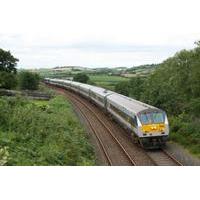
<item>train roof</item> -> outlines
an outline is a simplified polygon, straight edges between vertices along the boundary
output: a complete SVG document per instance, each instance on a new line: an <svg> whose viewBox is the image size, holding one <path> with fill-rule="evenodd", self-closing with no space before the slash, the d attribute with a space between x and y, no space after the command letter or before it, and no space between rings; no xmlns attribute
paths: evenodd
<svg viewBox="0 0 200 200"><path fill-rule="evenodd" d="M162 111L162 110L150 105L144 103L131 98L106 89L99 87L86 84L78 82L68 80L58 79L47 79L54 82L63 82L70 83L73 85L79 86L86 89L91 89L89 90L103 97L108 96L107 98L111 101L123 108L127 110L131 113L135 113L135 114L143 112L153 111Z"/></svg>
<svg viewBox="0 0 200 200"><path fill-rule="evenodd" d="M113 93L112 95L108 96L108 99L116 104L117 104L122 107L126 109L130 112L132 112L136 114L142 112L147 111L158 110L156 111L161 110L157 108L144 103L131 98L117 93Z"/></svg>
<svg viewBox="0 0 200 200"><path fill-rule="evenodd" d="M83 88L88 89L88 90L93 87L94 87L94 86L83 83L79 83L80 87ZM78 83L73 81L72 82L72 86L73 84L74 83Z"/></svg>
<svg viewBox="0 0 200 200"><path fill-rule="evenodd" d="M60 82L71 83L73 81L69 80L59 79L53 79L47 78L44 80L49 80L55 82Z"/></svg>
<svg viewBox="0 0 200 200"><path fill-rule="evenodd" d="M104 97L114 93L115 92L99 87L94 86L89 90Z"/></svg>
<svg viewBox="0 0 200 200"><path fill-rule="evenodd" d="M79 83L79 82L72 81L71 84L74 85L78 85L83 88L88 89L93 92L101 96L104 96L102 97L109 95L107 94L111 94L115 93L109 90L107 90L103 88L87 84L83 83Z"/></svg>

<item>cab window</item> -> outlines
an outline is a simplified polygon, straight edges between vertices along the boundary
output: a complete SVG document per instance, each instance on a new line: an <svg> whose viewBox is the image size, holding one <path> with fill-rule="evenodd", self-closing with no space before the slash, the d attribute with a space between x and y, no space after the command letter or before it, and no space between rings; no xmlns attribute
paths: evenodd
<svg viewBox="0 0 200 200"><path fill-rule="evenodd" d="M164 123L164 113L153 112L151 113L145 113L140 115L140 119L142 123L142 124L146 124L159 123Z"/></svg>
<svg viewBox="0 0 200 200"><path fill-rule="evenodd" d="M144 124L150 124L151 122L151 117L150 113L146 113L148 114L141 114L140 118L143 125Z"/></svg>
<svg viewBox="0 0 200 200"><path fill-rule="evenodd" d="M163 123L164 121L164 114L162 113L152 113L152 118L154 123Z"/></svg>

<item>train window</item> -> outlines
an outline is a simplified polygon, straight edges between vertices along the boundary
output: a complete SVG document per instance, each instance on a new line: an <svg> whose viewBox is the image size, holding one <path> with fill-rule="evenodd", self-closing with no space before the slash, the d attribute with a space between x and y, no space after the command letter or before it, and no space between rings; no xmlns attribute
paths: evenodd
<svg viewBox="0 0 200 200"><path fill-rule="evenodd" d="M151 122L151 114L149 113L145 114L141 114L140 117L142 124L150 124Z"/></svg>
<svg viewBox="0 0 200 200"><path fill-rule="evenodd" d="M136 116L132 118L131 124L135 127L137 127L137 120Z"/></svg>
<svg viewBox="0 0 200 200"><path fill-rule="evenodd" d="M91 97L96 98L96 97L95 93L91 92L90 96L91 94Z"/></svg>
<svg viewBox="0 0 200 200"><path fill-rule="evenodd" d="M103 99L95 94L96 93L91 92L90 95L90 96L103 103L104 103Z"/></svg>
<svg viewBox="0 0 200 200"><path fill-rule="evenodd" d="M100 97L98 97L98 100L103 103L104 103L103 99Z"/></svg>
<svg viewBox="0 0 200 200"><path fill-rule="evenodd" d="M153 113L149 113L141 114L140 117L142 124L146 124L157 123L163 123L164 121L164 115L163 113L159 113L155 112Z"/></svg>
<svg viewBox="0 0 200 200"><path fill-rule="evenodd" d="M130 118L123 112L111 104L110 103L110 108L117 114L126 121L128 120L126 119Z"/></svg>
<svg viewBox="0 0 200 200"><path fill-rule="evenodd" d="M152 118L154 123L163 123L164 121L164 114L162 113L152 113Z"/></svg>

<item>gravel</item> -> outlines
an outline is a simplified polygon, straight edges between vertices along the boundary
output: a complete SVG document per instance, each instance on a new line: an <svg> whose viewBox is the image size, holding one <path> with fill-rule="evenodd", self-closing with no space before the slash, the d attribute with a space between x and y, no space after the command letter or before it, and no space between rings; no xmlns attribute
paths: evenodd
<svg viewBox="0 0 200 200"><path fill-rule="evenodd" d="M195 157L180 145L172 142L168 142L166 146L166 149L165 150L169 152L171 154L179 161L185 166L200 166L200 159Z"/></svg>

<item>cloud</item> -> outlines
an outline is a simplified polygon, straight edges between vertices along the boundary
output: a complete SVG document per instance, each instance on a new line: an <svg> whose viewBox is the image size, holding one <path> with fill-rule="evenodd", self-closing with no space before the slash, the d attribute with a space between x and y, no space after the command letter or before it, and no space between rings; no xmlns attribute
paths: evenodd
<svg viewBox="0 0 200 200"><path fill-rule="evenodd" d="M113 53L118 52L122 53L133 52L151 52L164 51L168 51L174 49L178 49L181 47L179 46L160 45L140 45L121 43L113 43L107 42L107 43L103 41L101 42L97 41L99 42L86 42L76 43L67 45L55 46L49 48L65 49L73 49L86 52L100 52ZM49 47L47 47L48 50Z"/></svg>
<svg viewBox="0 0 200 200"><path fill-rule="evenodd" d="M19 65L21 67L51 67L59 65L82 65L90 67L119 66L130 66L149 63L158 63L180 50L184 48L189 48L193 46L191 44L184 46L181 42L177 43L171 42L172 43L150 44L137 43L129 42L131 43L120 41L110 40L84 39L76 41L66 41L62 38L52 40L51 38L43 36L22 34L0 34L0 47L10 51L20 60ZM185 36L185 39L189 37L190 36Z"/></svg>
<svg viewBox="0 0 200 200"><path fill-rule="evenodd" d="M73 50L85 52L96 53L103 53L101 52L110 53L128 53L149 52L156 52L161 51L166 52L177 50L181 48L183 46L179 45L170 45L162 44L158 45L130 44L122 42L121 43L117 42L103 41L86 41L81 41L74 43L73 42L67 43L55 42L53 44L50 40L48 44L45 44L41 41L36 43L40 43L39 44L31 43L27 40L27 38L22 35L18 34L19 35L10 35L0 34L0 45L3 47L10 48L15 50L19 53L33 52L38 51L43 52L48 51L58 51Z"/></svg>

